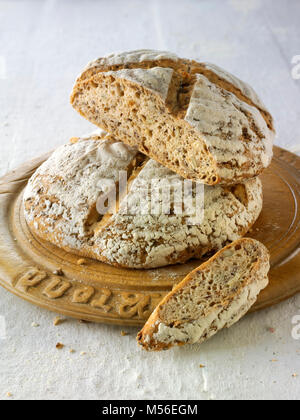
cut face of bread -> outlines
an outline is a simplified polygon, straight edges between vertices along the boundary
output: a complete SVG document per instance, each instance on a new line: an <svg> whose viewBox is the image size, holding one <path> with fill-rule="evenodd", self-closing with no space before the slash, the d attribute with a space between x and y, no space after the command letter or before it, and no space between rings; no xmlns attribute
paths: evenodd
<svg viewBox="0 0 300 420"><path fill-rule="evenodd" d="M187 205L180 211L181 201L171 188L169 195L169 208L164 208L165 186L176 185L182 186L185 181L180 176L104 132L99 132L84 138L77 138L56 150L52 156L37 170L30 180L24 194L24 204L26 220L31 230L43 239L68 251L121 267L140 268L151 268L183 263L192 258L199 258L208 252L219 250L225 245L245 235L257 219L262 209L262 185L258 178L246 181L233 187L217 186L200 186L204 190L199 199L195 194L199 186L191 182L187 194L191 201L191 209L203 209L198 223L191 223L193 214ZM126 175L127 189L121 188L119 179L120 171ZM145 193L148 189L150 192L163 191L158 195L152 194L149 201L145 200ZM116 203L107 202L110 193L116 193ZM153 203L158 205L158 211L152 207Z"/></svg>
<svg viewBox="0 0 300 420"><path fill-rule="evenodd" d="M238 321L245 314L255 302L260 291L268 285L269 259L269 254L264 245L252 239L244 238L233 243L220 251L208 261L192 272L165 297L152 314L137 338L138 342L147 350L165 350L175 345L200 343L208 339L224 328L228 328Z"/></svg>
<svg viewBox="0 0 300 420"><path fill-rule="evenodd" d="M274 132L272 117L251 87L218 67L211 64L182 59L171 53L145 50L110 55L90 63L76 81L71 98L72 106L88 120L111 133L116 137L167 167L185 178L210 185L220 184L234 184L256 176L271 163Z"/></svg>

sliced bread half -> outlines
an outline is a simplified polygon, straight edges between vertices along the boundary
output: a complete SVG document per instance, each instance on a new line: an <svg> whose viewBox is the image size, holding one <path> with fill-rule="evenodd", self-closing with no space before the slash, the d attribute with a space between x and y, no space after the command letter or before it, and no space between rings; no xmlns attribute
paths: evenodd
<svg viewBox="0 0 300 420"><path fill-rule="evenodd" d="M268 251L264 245L257 241L249 238L244 238L234 242L220 251L204 264L194 270L167 295L157 307L148 320L144 327L138 335L137 340L146 350L165 350L175 345L191 344L196 342L200 343L208 339L224 328L228 328L244 316L255 302L260 291L268 285L269 257Z"/></svg>
<svg viewBox="0 0 300 420"><path fill-rule="evenodd" d="M112 55L92 61L77 79L71 98L72 105L80 114L93 123L109 132L131 146L135 146L143 153L185 178L210 185L219 184L235 184L256 176L271 163L274 130L272 117L252 88L234 76L214 65L180 58L172 53L148 50L139 50Z"/></svg>

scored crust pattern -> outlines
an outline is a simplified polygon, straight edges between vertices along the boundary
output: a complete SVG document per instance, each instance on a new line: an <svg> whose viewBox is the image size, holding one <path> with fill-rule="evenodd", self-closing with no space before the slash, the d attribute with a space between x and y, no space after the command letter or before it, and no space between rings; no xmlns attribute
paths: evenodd
<svg viewBox="0 0 300 420"><path fill-rule="evenodd" d="M103 132L77 139L57 150L39 169L29 182L24 194L25 215L30 228L40 237L68 251L74 251L79 255L94 258L117 266L136 268L152 268L185 262L194 257L199 258L208 252L218 250L228 243L243 236L258 218L262 207L262 185L258 178L231 187L219 186L205 186L202 204L204 208L204 220L198 224L190 224L190 214L186 208L182 214L169 214L146 212L142 214L134 212L142 198L143 189L138 186L150 185L158 190L175 181L182 181L181 177L158 163L149 159ZM108 192L102 187L115 188L118 181L118 173L121 169L129 172L128 193L120 197L117 206L117 211L100 216L96 209L96 203L100 195ZM190 192L192 200L195 204L195 184ZM175 207L176 199L171 196L171 208ZM163 206L162 197L158 196L159 209ZM113 181L107 184L106 180Z"/></svg>

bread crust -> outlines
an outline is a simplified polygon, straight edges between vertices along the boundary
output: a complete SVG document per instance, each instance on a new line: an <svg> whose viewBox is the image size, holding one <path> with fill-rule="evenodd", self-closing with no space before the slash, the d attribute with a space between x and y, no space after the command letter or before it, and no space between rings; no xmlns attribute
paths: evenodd
<svg viewBox="0 0 300 420"><path fill-rule="evenodd" d="M182 345L196 342L200 343L210 338L223 328L229 328L245 314L255 302L260 291L268 285L268 272L270 267L268 251L264 245L257 241L249 238L243 238L234 242L218 252L209 260L194 270L171 291L158 305L137 337L138 343L145 349L149 351L167 350L175 345ZM189 303L186 297L184 306L179 297L192 291L195 296L199 290L202 294L206 294L207 303L198 296L199 302L191 304L192 309L185 310ZM216 288L216 277L220 276L220 270L229 271L226 281L222 280L220 286ZM242 258L245 253L251 253L251 259ZM249 264L242 268L237 266L246 262ZM178 311L173 310L177 303ZM241 278L236 278L238 274Z"/></svg>
<svg viewBox="0 0 300 420"><path fill-rule="evenodd" d="M257 178L232 187L218 186L204 186L204 205L204 217L201 223L194 225L190 223L190 215L183 213L156 214L150 213L142 214L134 212L135 206L142 198L141 185L160 188L185 181L178 175L154 161L149 159L102 131L82 138L73 138L70 143L59 148L36 172L30 180L24 194L24 206L26 219L30 229L43 239L67 251L108 263L119 267L136 268L154 268L185 262L192 258L199 258L208 252L215 252L228 243L245 235L257 219L262 209L262 182ZM130 172L128 193L119 198L118 211L113 214L100 215L96 210L96 204L103 191L103 186L117 187L119 170ZM175 206L176 200L175 195L171 200L171 207ZM125 203L128 207L128 212L123 211ZM157 203L162 206L162 196ZM190 190L195 190L195 183Z"/></svg>
<svg viewBox="0 0 300 420"><path fill-rule="evenodd" d="M272 117L253 89L248 85L217 66L207 63L199 63L192 60L181 59L172 53L147 50L143 50L110 55L91 62L77 79L71 97L71 103L78 112L90 121L110 132L130 146L135 146L143 153L185 178L211 185L219 184L230 185L257 176L270 164L272 157L272 148L275 130Z"/></svg>

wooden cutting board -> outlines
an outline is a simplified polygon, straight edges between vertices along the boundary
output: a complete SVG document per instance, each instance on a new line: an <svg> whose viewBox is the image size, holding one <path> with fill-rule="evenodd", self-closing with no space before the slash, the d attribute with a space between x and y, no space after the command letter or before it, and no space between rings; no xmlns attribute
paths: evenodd
<svg viewBox="0 0 300 420"><path fill-rule="evenodd" d="M0 180L0 284L9 291L30 302L61 314L90 321L127 325L142 325L158 303L167 292L201 262L197 259L185 264L165 268L146 270L137 270L116 268L90 259L85 265L77 265L79 258L75 255L67 253L35 237L29 230L25 222L21 204L23 191L27 181L33 172L48 156L42 156L23 165ZM282 301L300 291L300 227L300 158L282 149L276 147L272 165L262 176L264 188L264 207L260 217L249 235L263 242L270 249L271 259L270 285L260 295L252 311L264 308Z"/></svg>

